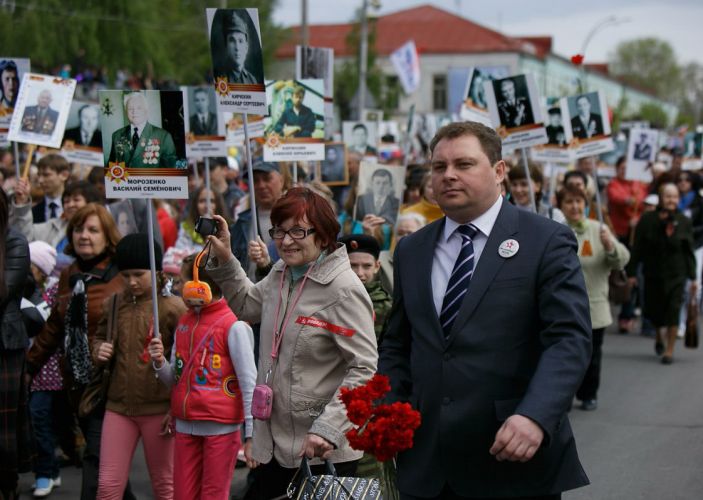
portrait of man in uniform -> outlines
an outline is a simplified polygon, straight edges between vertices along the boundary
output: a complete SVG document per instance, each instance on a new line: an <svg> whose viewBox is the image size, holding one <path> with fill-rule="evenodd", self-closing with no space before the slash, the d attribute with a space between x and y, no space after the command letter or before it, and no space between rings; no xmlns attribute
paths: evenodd
<svg viewBox="0 0 703 500"><path fill-rule="evenodd" d="M649 161L652 155L653 148L648 135L645 133L641 133L639 139L639 141L635 143L633 156L635 160Z"/></svg>
<svg viewBox="0 0 703 500"><path fill-rule="evenodd" d="M604 134L603 123L601 115L592 111L592 106L591 101L588 95L581 95L577 97L575 102L578 115L571 119L572 132L574 137L585 139Z"/></svg>
<svg viewBox="0 0 703 500"><path fill-rule="evenodd" d="M535 121L527 91L527 87L523 76L519 77L497 80L493 82L501 124L508 128L513 128L531 124Z"/></svg>
<svg viewBox="0 0 703 500"><path fill-rule="evenodd" d="M140 92L134 92L127 95L125 99L125 114L129 122L128 125L115 131L112 135L109 162L124 162L127 168L177 168L177 156L176 147L171 133L148 122L149 110L146 97Z"/></svg>
<svg viewBox="0 0 703 500"><path fill-rule="evenodd" d="M548 110L549 123L546 127L546 130L549 144L562 146L566 145L566 137L563 125L562 124L562 119L561 110L557 107L553 107Z"/></svg>
<svg viewBox="0 0 703 500"><path fill-rule="evenodd" d="M59 116L59 112L50 107L53 97L50 90L44 89L38 95L36 105L26 107L22 116L21 125L22 132L30 132L45 135L49 135L53 134Z"/></svg>
<svg viewBox="0 0 703 500"><path fill-rule="evenodd" d="M215 78L225 76L229 83L240 84L258 84L263 83L263 61L257 32L246 9L217 9L211 35L211 48L215 62L214 73ZM217 25L221 26L221 31L217 32ZM214 38L220 36L219 40Z"/></svg>
<svg viewBox="0 0 703 500"><path fill-rule="evenodd" d="M190 115L189 120L190 132L197 136L217 136L218 129L217 115L210 111L210 99L209 90L204 88L195 88L192 93L192 100L194 104L195 113Z"/></svg>

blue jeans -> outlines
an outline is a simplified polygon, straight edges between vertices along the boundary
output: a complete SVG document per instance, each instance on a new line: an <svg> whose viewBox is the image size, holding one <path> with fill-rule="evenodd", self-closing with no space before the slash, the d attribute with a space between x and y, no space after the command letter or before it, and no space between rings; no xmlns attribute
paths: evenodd
<svg viewBox="0 0 703 500"><path fill-rule="evenodd" d="M59 476L59 463L55 455L56 440L53 427L52 418L52 408L55 395L60 393L56 391L36 391L31 393L29 404L33 428L36 440L37 457L34 469L35 475L37 477L55 478Z"/></svg>

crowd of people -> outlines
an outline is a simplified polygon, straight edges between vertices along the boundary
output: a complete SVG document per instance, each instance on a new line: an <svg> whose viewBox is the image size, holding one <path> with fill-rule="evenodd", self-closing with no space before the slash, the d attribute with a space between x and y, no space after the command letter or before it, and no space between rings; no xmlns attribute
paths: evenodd
<svg viewBox="0 0 703 500"><path fill-rule="evenodd" d="M314 458L313 474L326 470L320 458L333 462L339 476L382 476L379 462L350 447L343 434L351 427L338 395L341 388L362 385L378 371L390 375L395 398L410 401L423 415L412 449L398 457L398 483L383 481L384 498L425 498L506 497L558 498L561 491L586 484L566 415L575 397L582 411L597 409L605 330L613 321L609 287L611 274L626 272L629 295L619 306L617 332L650 334L661 363L672 364L689 300L700 301L698 284L703 258L703 205L698 174L682 170L676 158L670 171L659 168L651 185L625 179L626 159L618 159L615 178L599 185L588 161L579 161L566 175L550 183L541 165L500 158L500 140L493 130L471 122L443 127L429 145L428 162L408 166L405 195L394 225L378 213L355 214L360 154L348 153L350 185L327 187L301 170L294 184L290 165L253 160L251 179L222 158L210 160L210 188L204 185L203 163L191 166L190 200L105 200L102 169L69 164L61 155L47 150L26 180L5 169L0 204L0 265L1 357L0 499L17 498L18 473L34 471L34 497L46 497L61 484L61 465L82 465L81 499L133 498L128 477L137 442L142 441L155 499L228 498L237 456L250 468L247 498L271 499L284 496L303 456ZM153 204L159 324L154 328L147 206ZM527 481L519 466L507 462L528 462L544 479ZM215 219L214 235L197 231L198 218ZM90 399L97 380L105 395L97 402ZM467 475L462 466L468 459L476 470ZM250 206L249 189L254 190L257 206Z"/></svg>

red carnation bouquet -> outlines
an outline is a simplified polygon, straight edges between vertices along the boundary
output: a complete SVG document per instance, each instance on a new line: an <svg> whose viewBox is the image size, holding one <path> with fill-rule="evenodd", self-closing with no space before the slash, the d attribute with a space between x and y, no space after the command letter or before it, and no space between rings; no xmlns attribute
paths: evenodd
<svg viewBox="0 0 703 500"><path fill-rule="evenodd" d="M397 402L390 404L379 404L379 402L391 389L388 377L376 373L371 380L365 384L351 389L342 387L340 397L346 408L348 418L356 427L347 432L346 436L352 448L373 454L381 462L392 459L396 453L412 448L414 431L419 427L421 420L419 412L413 409L409 403Z"/></svg>

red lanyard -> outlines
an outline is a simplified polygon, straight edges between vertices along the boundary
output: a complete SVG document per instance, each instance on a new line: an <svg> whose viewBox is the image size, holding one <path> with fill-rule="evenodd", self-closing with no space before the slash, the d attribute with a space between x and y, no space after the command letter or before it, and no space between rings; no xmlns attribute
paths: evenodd
<svg viewBox="0 0 703 500"><path fill-rule="evenodd" d="M303 278L302 282L292 303L292 307L289 307L283 322L277 330L275 329L273 334L271 355L272 359L276 359L278 355L279 349L283 338L283 334L288 323L302 294L303 288L310 272L315 264L311 264ZM287 266L284 266L281 276L279 288L279 301L275 317L274 328L279 324L280 313L282 304L282 293L285 274Z"/></svg>

